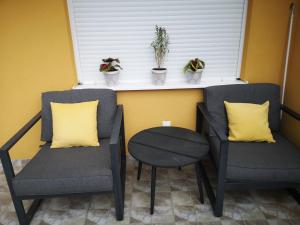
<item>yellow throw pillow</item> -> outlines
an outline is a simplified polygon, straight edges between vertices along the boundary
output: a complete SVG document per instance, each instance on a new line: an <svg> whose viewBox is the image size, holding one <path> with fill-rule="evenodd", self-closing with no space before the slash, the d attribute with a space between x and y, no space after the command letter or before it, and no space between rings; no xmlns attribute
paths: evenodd
<svg viewBox="0 0 300 225"><path fill-rule="evenodd" d="M229 135L228 139L231 141L261 142L266 141L270 143L274 143L275 141L273 138L271 131L269 127L268 117L269 107L269 100L263 104L237 103L231 103L224 101L227 113L229 129Z"/></svg>
<svg viewBox="0 0 300 225"><path fill-rule="evenodd" d="M52 117L53 131L53 135L51 148L64 148L76 146L99 146L98 138L97 123L97 113L98 101L89 101L91 102L73 103L68 104L62 103L57 103L51 102Z"/></svg>

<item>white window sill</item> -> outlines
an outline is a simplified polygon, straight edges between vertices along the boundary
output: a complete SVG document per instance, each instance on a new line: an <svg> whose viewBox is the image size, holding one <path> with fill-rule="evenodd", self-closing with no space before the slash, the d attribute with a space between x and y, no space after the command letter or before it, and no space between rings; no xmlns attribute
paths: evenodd
<svg viewBox="0 0 300 225"><path fill-rule="evenodd" d="M99 89L106 88L111 89L117 91L127 91L148 90L158 90L179 89L198 89L205 88L211 86L219 85L238 84L243 84L248 83L247 81L237 80L225 80L221 81L213 80L208 80L206 81L202 81L197 84L190 84L183 81L170 82L170 81L165 83L164 85L155 85L151 83L142 83L138 82L134 83L124 83L120 82L118 85L114 86L106 86L108 85L102 83L86 84L80 84L73 87L73 89Z"/></svg>

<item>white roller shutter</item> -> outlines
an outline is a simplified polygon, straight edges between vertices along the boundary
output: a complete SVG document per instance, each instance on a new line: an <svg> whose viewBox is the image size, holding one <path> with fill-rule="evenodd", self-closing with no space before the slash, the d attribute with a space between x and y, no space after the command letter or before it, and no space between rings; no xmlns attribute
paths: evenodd
<svg viewBox="0 0 300 225"><path fill-rule="evenodd" d="M206 64L203 80L234 80L240 76L240 70L245 22L246 18L247 0L137 0L110 0L106 1L94 0L68 0L69 12L78 78L82 84L104 83L103 75L98 70L102 58L113 57L119 58L124 69L120 76L120 84L134 84L151 82L151 70L155 65L153 50L150 45L154 37L155 24L166 27L170 40L170 51L167 56L164 66L168 68L167 82L176 83L184 82L184 75L181 70L189 59L198 57L204 60Z"/></svg>

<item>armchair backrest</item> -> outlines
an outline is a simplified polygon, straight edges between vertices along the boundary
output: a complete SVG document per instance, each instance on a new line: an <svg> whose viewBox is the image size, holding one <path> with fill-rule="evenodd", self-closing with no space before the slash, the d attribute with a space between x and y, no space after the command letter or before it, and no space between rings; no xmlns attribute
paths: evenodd
<svg viewBox="0 0 300 225"><path fill-rule="evenodd" d="M51 142L53 133L52 132L52 116L50 102L65 103L77 103L81 102L99 100L98 115L97 121L98 125L98 138L105 138L110 137L111 132L113 124L113 121L117 107L117 103L116 94L113 90L107 89L83 89L81 90L75 90L59 91L47 92L42 94L42 127L41 140L44 141Z"/></svg>
<svg viewBox="0 0 300 225"><path fill-rule="evenodd" d="M235 85L229 85L215 86L209 87L204 89L204 103L208 111L214 120L223 128L225 133L228 133L228 126L226 110L224 105L224 101L234 102L239 103L248 103L261 104L267 101L271 102L270 103L269 112L269 125L272 131L280 131L280 86L273 84L239 84Z"/></svg>

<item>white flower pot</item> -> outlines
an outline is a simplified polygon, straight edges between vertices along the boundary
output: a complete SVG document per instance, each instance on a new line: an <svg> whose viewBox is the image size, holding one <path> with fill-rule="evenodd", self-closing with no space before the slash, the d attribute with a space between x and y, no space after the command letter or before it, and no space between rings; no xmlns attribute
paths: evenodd
<svg viewBox="0 0 300 225"><path fill-rule="evenodd" d="M187 82L191 84L196 84L200 82L202 76L203 70L204 69L198 69L198 70L194 72L195 71L189 70L187 71L186 76Z"/></svg>
<svg viewBox="0 0 300 225"><path fill-rule="evenodd" d="M118 70L119 71L115 71L103 72L105 80L107 86L113 86L117 85L119 78L120 71Z"/></svg>
<svg viewBox="0 0 300 225"><path fill-rule="evenodd" d="M166 79L167 69L162 69L158 70L156 69L152 69L152 80L154 85L164 85Z"/></svg>

